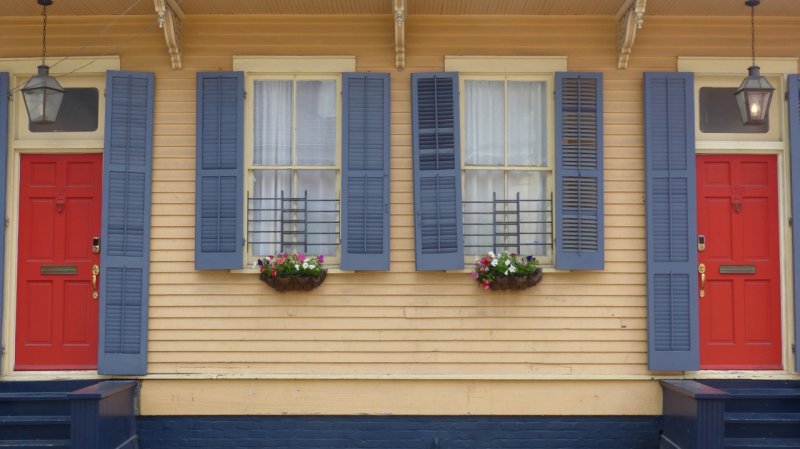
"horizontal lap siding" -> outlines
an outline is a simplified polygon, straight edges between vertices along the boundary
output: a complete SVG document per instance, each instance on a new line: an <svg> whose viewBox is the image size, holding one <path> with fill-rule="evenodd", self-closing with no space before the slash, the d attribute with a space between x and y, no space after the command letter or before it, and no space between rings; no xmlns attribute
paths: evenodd
<svg viewBox="0 0 800 449"><path fill-rule="evenodd" d="M163 39L154 16L121 19L100 38L95 37L110 21L109 17L50 18L48 62L87 44L78 54L120 53L122 69L156 72L152 239L149 373L360 375L524 376L529 375L645 375L646 341L643 142L642 133L642 71L676 69L676 55L748 56L748 21L744 18L707 19L646 17L627 70L616 70L616 25L611 17L418 17L411 12L407 24L407 69L395 71L392 20L389 16L190 17L185 27L183 71L171 71ZM391 72L391 273L332 274L319 289L303 294L276 294L253 275L194 271L195 74L199 71L231 70L232 55L356 55L357 71ZM598 71L604 74L606 260L604 272L547 273L539 286L521 293L483 292L466 273L414 272L413 185L411 152L410 72L443 71L443 55L567 55L570 71ZM38 54L39 19L11 20L0 17L0 57L30 57ZM800 40L796 32L799 20L760 18L759 56L797 56Z"/></svg>

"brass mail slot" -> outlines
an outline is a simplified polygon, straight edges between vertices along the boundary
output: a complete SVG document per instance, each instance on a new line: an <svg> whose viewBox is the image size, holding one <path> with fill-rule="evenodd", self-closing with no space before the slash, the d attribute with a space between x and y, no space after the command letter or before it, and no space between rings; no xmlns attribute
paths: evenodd
<svg viewBox="0 0 800 449"><path fill-rule="evenodd" d="M720 274L756 274L756 265L720 265L719 270Z"/></svg>
<svg viewBox="0 0 800 449"><path fill-rule="evenodd" d="M73 265L41 265L40 268L40 274L45 275L73 275L77 274L77 266Z"/></svg>

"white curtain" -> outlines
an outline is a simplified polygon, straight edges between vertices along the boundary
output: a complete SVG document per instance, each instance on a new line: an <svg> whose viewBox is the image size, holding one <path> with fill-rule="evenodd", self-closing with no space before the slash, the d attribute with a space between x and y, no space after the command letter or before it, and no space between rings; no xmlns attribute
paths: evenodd
<svg viewBox="0 0 800 449"><path fill-rule="evenodd" d="M335 243L338 239L338 212L338 203L334 201L320 201L338 199L336 184L337 170L304 170L290 169L294 165L335 166L336 157L336 84L334 80L314 81L297 81L297 102L295 160L292 160L292 80L263 80L255 82L254 97L254 135L253 164L287 166L284 170L254 170L250 196L248 238L253 256L259 257L281 252L280 240L297 244L282 248L288 252L306 252L312 255L322 254L330 256L336 253ZM281 202L280 198L303 198L307 191L308 201ZM306 223L284 223L281 236L281 220L305 220ZM282 208L308 210L281 213ZM304 232L308 234L291 234L286 231ZM303 241L309 245L304 250Z"/></svg>
<svg viewBox="0 0 800 449"><path fill-rule="evenodd" d="M291 165L292 137L292 80L260 80L255 82L254 89L254 118L253 129L254 135L253 164L258 165Z"/></svg>
<svg viewBox="0 0 800 449"><path fill-rule="evenodd" d="M547 166L547 138L546 88L545 82L509 81L507 86L508 110L505 102L504 81L478 81L466 80L465 85L465 165L489 165L519 167ZM509 170L464 170L464 201L481 201L481 204L464 204L465 252L470 255L477 255L492 249L494 228L493 199L515 199L518 192L521 200L537 200L522 201L520 221L531 222L520 226L522 252L526 255L549 256L549 246L550 218L547 187L548 172ZM497 216L500 221L516 221L517 204L497 204L497 209L509 212L506 216ZM498 243L516 244L517 238L498 237ZM502 232L516 233L517 228L514 224L496 230ZM515 252L511 247L499 247L508 251ZM466 234L481 234L472 236Z"/></svg>

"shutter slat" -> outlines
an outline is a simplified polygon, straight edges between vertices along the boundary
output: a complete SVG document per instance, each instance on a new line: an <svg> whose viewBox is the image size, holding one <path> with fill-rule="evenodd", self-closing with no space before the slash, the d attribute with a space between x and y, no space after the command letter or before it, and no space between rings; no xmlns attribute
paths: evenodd
<svg viewBox="0 0 800 449"><path fill-rule="evenodd" d="M458 121L458 77L456 73L412 73L412 108L415 206L415 232L416 270L436 270L459 269L464 267L461 193L460 139Z"/></svg>
<svg viewBox="0 0 800 449"><path fill-rule="evenodd" d="M243 266L243 227L242 223L244 158L243 139L244 76L242 72L212 72L197 74L197 128L196 223L195 262L196 269L237 269Z"/></svg>
<svg viewBox="0 0 800 449"><path fill-rule="evenodd" d="M648 326L649 369L654 370L699 370L699 359L697 289L697 254L693 247L697 228L694 135L693 76L688 73L645 73L645 139L647 246Z"/></svg>
<svg viewBox="0 0 800 449"><path fill-rule="evenodd" d="M100 283L100 324L98 370L99 374L120 375L146 375L149 264L153 113L154 97L154 75L147 73L108 71L106 82L106 122L103 167L103 211Z"/></svg>
<svg viewBox="0 0 800 449"><path fill-rule="evenodd" d="M604 269L603 158L603 122L602 73L556 73L556 267L560 269Z"/></svg>
<svg viewBox="0 0 800 449"><path fill-rule="evenodd" d="M795 347L800 348L800 78L796 73L788 76L788 97L790 140L791 181L792 201L793 262L794 304L795 318L794 322L795 336ZM800 349L795 350L795 371L800 373Z"/></svg>
<svg viewBox="0 0 800 449"><path fill-rule="evenodd" d="M341 268L348 270L388 270L390 265L389 238L390 106L390 79L388 74L370 73L345 73L343 77L343 144L342 201L342 253Z"/></svg>
<svg viewBox="0 0 800 449"><path fill-rule="evenodd" d="M1 219L5 220L6 200L7 168L8 119L9 107L8 99L9 85L9 74L5 72L0 72L0 211L3 211ZM4 225L0 236L0 288L4 287L5 234L5 227ZM0 346L4 345L2 324L3 322L3 307L0 307Z"/></svg>

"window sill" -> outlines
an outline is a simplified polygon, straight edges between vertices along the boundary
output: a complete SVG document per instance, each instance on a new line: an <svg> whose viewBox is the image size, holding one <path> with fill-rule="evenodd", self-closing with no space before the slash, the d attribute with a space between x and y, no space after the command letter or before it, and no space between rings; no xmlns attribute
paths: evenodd
<svg viewBox="0 0 800 449"><path fill-rule="evenodd" d="M557 269L553 266L540 266L543 273L568 273L573 270L561 270ZM449 270L445 270L446 273L471 273L473 268L465 268L463 269Z"/></svg>
<svg viewBox="0 0 800 449"><path fill-rule="evenodd" d="M235 274L259 274L259 268L244 268L242 269L235 269L229 270L230 273ZM342 270L338 268L327 268L328 275L339 274L346 274L357 273L353 270Z"/></svg>

